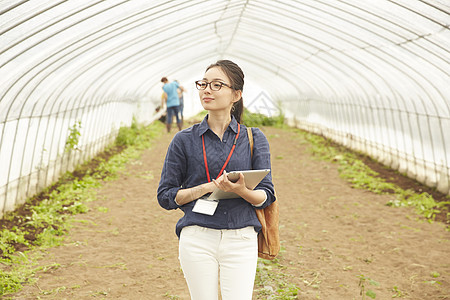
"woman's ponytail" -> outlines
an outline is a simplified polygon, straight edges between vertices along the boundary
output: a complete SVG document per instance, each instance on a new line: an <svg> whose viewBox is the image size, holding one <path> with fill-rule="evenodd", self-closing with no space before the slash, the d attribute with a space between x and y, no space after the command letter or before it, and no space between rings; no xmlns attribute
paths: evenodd
<svg viewBox="0 0 450 300"><path fill-rule="evenodd" d="M231 115L234 116L238 123L241 123L243 115L244 108L243 104L243 100L241 96L241 99L234 103L231 109Z"/></svg>

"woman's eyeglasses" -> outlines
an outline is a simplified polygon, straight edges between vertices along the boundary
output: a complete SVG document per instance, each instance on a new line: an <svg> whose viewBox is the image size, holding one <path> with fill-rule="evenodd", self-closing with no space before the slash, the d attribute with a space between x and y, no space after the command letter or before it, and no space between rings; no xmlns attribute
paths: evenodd
<svg viewBox="0 0 450 300"><path fill-rule="evenodd" d="M198 90L205 90L209 84L211 90L215 91L219 91L222 87L222 86L226 86L227 87L232 88L232 87L222 82L218 81L214 81L208 82L204 80L197 80L199 81L195 81L195 85Z"/></svg>

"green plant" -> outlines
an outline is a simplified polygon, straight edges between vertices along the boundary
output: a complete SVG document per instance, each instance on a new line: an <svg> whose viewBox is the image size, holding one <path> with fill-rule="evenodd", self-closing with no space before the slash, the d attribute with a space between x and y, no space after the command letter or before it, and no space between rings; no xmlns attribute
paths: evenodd
<svg viewBox="0 0 450 300"><path fill-rule="evenodd" d="M6 272L0 269L0 295L3 295L14 292L22 288L22 282L23 278L18 273L10 272Z"/></svg>
<svg viewBox="0 0 450 300"><path fill-rule="evenodd" d="M149 126L145 126L138 123L134 116L130 127L121 127L119 131L115 141L115 145L121 147L128 147L127 150L130 154L134 152L136 157L138 156L137 152L139 152L144 149L150 147L152 141L157 135L161 134L161 130L165 127L161 122L154 122Z"/></svg>
<svg viewBox="0 0 450 300"><path fill-rule="evenodd" d="M181 299L178 297L180 296L172 295L170 293L166 292L163 296L166 298L173 300Z"/></svg>
<svg viewBox="0 0 450 300"><path fill-rule="evenodd" d="M81 126L81 121L77 121L72 127L69 127L69 134L66 140L65 147L65 152L69 152L71 150L78 149L78 145L81 134L80 132Z"/></svg>
<svg viewBox="0 0 450 300"><path fill-rule="evenodd" d="M134 145L137 141L138 132L137 131L137 126L134 119L131 127L121 127L117 136L116 139L115 143L120 146L129 146Z"/></svg>
<svg viewBox="0 0 450 300"><path fill-rule="evenodd" d="M3 256L7 256L15 251L14 245L20 244L24 244L24 245L28 244L24 236L25 233L20 230L13 231L7 230L9 229L5 229L0 232L0 254Z"/></svg>
<svg viewBox="0 0 450 300"><path fill-rule="evenodd" d="M402 298L406 296L408 294L402 291L396 286L395 285L392 289L392 290L394 293L392 296L392 298Z"/></svg>
<svg viewBox="0 0 450 300"><path fill-rule="evenodd" d="M370 289L366 291L366 282L367 282L371 285L375 286L379 286L379 283L363 275L359 275L358 277L359 279L360 295L361 295L363 300L367 298L364 297L367 296L373 299L377 298L376 297L376 293Z"/></svg>
<svg viewBox="0 0 450 300"><path fill-rule="evenodd" d="M418 213L422 215L431 220L433 220L435 216L440 210L440 208L446 205L450 204L448 201L442 202L436 202L431 195L425 192L418 194L411 190L402 190L396 187L396 199L389 201L386 205L396 207L409 206L414 207Z"/></svg>
<svg viewBox="0 0 450 300"><path fill-rule="evenodd" d="M432 271L430 275L435 278L436 278L440 277L440 273L435 271L433 271L433 273Z"/></svg>
<svg viewBox="0 0 450 300"><path fill-rule="evenodd" d="M260 288L256 290L256 292L259 298L257 299L268 299L289 300L298 299L297 297L300 290L296 285L291 283L287 282L287 277L282 271L284 268L280 263L278 258L271 261L263 259L258 259L257 273L255 282Z"/></svg>
<svg viewBox="0 0 450 300"><path fill-rule="evenodd" d="M26 252L20 252L20 251L14 254L7 257L0 258L0 296L15 292L21 289L23 284L29 284L35 282L34 274L37 269L32 265L34 265L33 258L29 256Z"/></svg>
<svg viewBox="0 0 450 300"><path fill-rule="evenodd" d="M252 113L245 109L243 116L243 121L242 123L248 127L257 127L266 126L283 127L284 125L284 115L282 114L273 117L269 117L265 115L257 113Z"/></svg>

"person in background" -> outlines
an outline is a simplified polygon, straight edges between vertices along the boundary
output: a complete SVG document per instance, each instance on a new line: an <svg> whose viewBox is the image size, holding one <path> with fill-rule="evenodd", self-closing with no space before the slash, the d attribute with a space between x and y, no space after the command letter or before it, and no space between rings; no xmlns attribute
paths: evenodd
<svg viewBox="0 0 450 300"><path fill-rule="evenodd" d="M180 102L178 96L178 88L185 90L175 81L169 83L167 77L162 77L161 82L164 84L162 88L164 92L163 97L166 104L167 109L166 124L167 132L170 132L173 119L175 115L178 128L180 131L182 128L182 121L179 116L179 108Z"/></svg>
<svg viewBox="0 0 450 300"><path fill-rule="evenodd" d="M269 142L260 129L253 128L254 147L252 159L250 151L249 139L246 127L240 124L243 111L243 96L244 74L238 65L228 60L221 60L207 67L203 79L196 81L196 86L202 106L208 113L201 123L192 126L177 133L168 147L157 192L157 198L160 206L167 210L181 209L185 215L177 222L175 231L179 239L179 258L192 300L217 300L219 280L222 300L252 300L258 255L257 234L262 228L254 210L265 208L276 200L270 172L252 191L246 187L244 176L241 172L238 181L232 183L227 176L227 171L237 171L251 169L271 169ZM217 202L205 199L217 188L229 192L233 192L239 196L232 199L224 199Z"/></svg>

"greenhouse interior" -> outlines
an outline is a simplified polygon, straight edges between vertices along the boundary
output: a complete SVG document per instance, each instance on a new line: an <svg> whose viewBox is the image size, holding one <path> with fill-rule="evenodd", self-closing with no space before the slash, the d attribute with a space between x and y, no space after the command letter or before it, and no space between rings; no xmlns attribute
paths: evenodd
<svg viewBox="0 0 450 300"><path fill-rule="evenodd" d="M195 84L203 75L207 66L221 59L231 60L239 65L245 73L244 105L248 111L271 117L283 115L285 124L326 138L353 151L364 154L387 167L445 195L450 195L450 4L449 0L374 0L368 1L346 0L238 0L166 1L120 0L91 1L81 0L0 0L0 215L5 215L55 183L60 177L93 158L111 145L122 127L130 127L135 122L146 126L158 121L164 112L160 110L163 77L178 81L184 88L184 119L195 116L203 111Z"/></svg>
<svg viewBox="0 0 450 300"><path fill-rule="evenodd" d="M150 123L156 118L155 109L160 103L160 78L165 75L186 85L191 106L186 106L185 116L194 115L203 109L195 98L194 81L201 76L205 66L219 59L227 58L240 64L245 71L249 94L244 96L247 109L269 115L282 112L291 125L322 134L346 146L368 154L390 167L448 194L450 178L450 136L446 131L450 126L450 56L449 3L445 1L382 1L377 2L339 1L328 3L321 1L170 1L152 4L141 1L1 1L0 81L1 86L0 117L0 206L3 213L58 179L59 175L93 156L111 142L120 127L130 125L134 116L140 122ZM71 128L79 124L80 130L79 153L64 153L65 144Z"/></svg>

